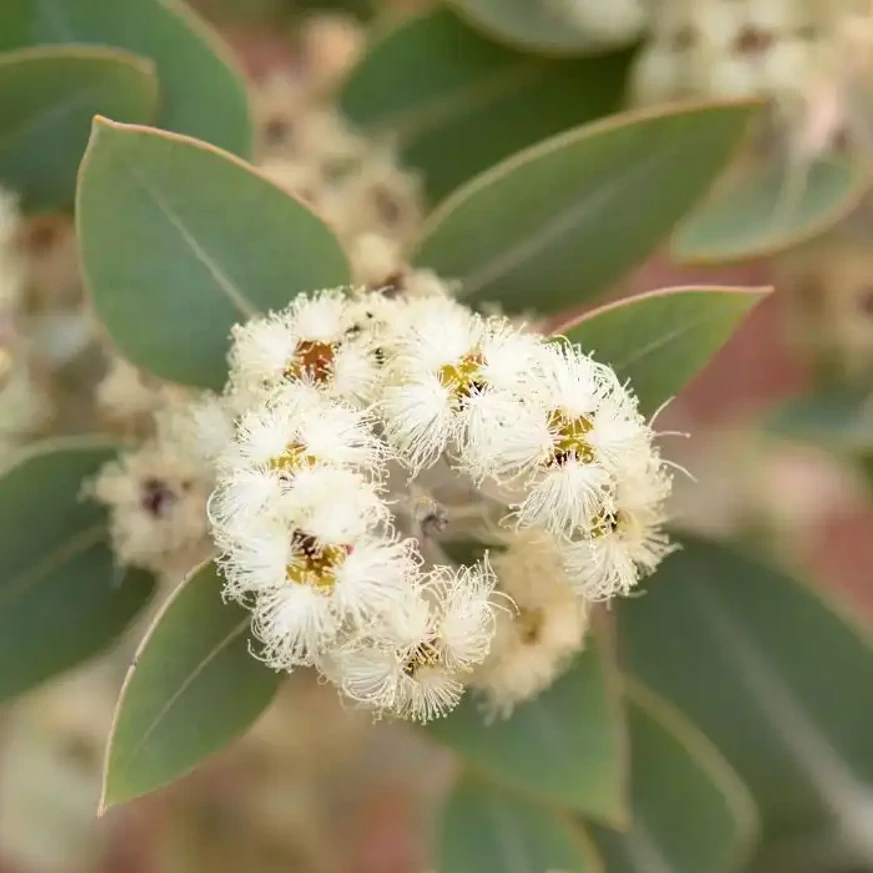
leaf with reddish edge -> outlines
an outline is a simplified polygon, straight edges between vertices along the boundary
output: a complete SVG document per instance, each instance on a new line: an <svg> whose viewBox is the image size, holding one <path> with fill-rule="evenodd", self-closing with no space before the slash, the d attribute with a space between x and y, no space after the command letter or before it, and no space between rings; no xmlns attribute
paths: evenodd
<svg viewBox="0 0 873 873"><path fill-rule="evenodd" d="M554 331L581 345L598 360L611 365L622 381L629 380L640 401L640 411L649 416L679 391L713 356L725 343L753 306L770 292L767 288L680 287L653 291L605 305L558 326Z"/></svg>

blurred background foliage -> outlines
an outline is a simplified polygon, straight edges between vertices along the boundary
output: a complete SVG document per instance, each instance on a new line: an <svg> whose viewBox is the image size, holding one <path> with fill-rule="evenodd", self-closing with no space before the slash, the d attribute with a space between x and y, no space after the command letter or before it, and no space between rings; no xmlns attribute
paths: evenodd
<svg viewBox="0 0 873 873"><path fill-rule="evenodd" d="M4 873L150 873L154 871L365 873L604 871L608 873L862 873L873 870L873 711L870 619L873 606L873 299L869 188L873 113L867 57L873 45L872 11L819 3L818 33L773 25L788 2L708 0L710 44L700 60L688 32L665 13L650 27L620 21L626 3L584 4L611 27L571 27L550 2L284 2L280 0L200 0L194 5L232 50L218 47L199 21L165 0L118 3L5 0L0 15L0 180L21 193L28 213L22 245L35 265L25 316L40 352L29 358L29 379L50 381L54 420L38 419L26 436L86 431L80 388L106 367L74 331L83 296L70 211L93 114L197 136L243 157L262 160L273 140L292 136L299 117L258 96L273 72L307 83L371 137L386 140L421 178L429 217L411 245L417 263L476 279L485 248L532 236L560 204L597 198L594 223L610 240L584 231L484 288L482 298L548 315L551 327L593 347L652 398L649 413L679 392L659 418L659 429L694 435L671 443L668 455L695 475L676 495L675 517L684 545L636 596L601 616L588 649L558 683L508 720L485 729L473 703L424 731L371 723L304 674L277 690L243 671L193 713L205 726L181 764L148 747L145 767L112 788L122 800L155 788L238 733L273 701L248 734L174 785L96 818L105 745L125 667L147 625L149 588L115 588L89 627L76 623L108 568L99 544L53 584L53 606L0 603L0 731L0 853ZM526 147L634 106L724 97L763 98L765 106L726 174L717 172L738 138L714 116L703 134L655 115L632 160L665 154L618 199L576 184L577 178L621 179L622 127L615 127L603 165L581 138L562 150L568 164L530 162L489 189L463 185ZM0 486L0 516L33 521L51 539L42 507L52 505L59 529L84 508L61 498L52 464L63 456L36 452ZM158 361L139 313L116 310L112 338L130 336L122 351L177 381L216 384L214 360ZM708 365L757 296L699 308L692 297L669 295L587 317L591 305L663 287L776 286ZM203 618L204 641L226 627L205 617L217 590L207 571L186 590L183 607ZM51 541L22 544L5 524L0 549L17 567L30 568ZM784 81L799 80L798 40L825 46L800 94L783 101ZM78 481L110 447L76 443L62 472ZM122 189L108 176L100 219L141 234L112 204ZM313 228L311 242L341 282L348 267ZM158 694L167 669L154 649L139 675ZM492 234L463 247L482 215L501 212ZM253 701L223 721L214 703L231 694ZM42 680L112 644L108 654L48 684ZM281 245L266 220L258 237L265 253ZM282 286L313 284L295 265ZM645 350L638 361L619 357L631 342ZM696 205L667 243L661 223L674 224ZM702 203L697 194L715 174L720 180ZM219 344L227 314L213 308ZM541 281L540 299L530 300L531 274ZM649 350L655 326L667 342Z"/></svg>

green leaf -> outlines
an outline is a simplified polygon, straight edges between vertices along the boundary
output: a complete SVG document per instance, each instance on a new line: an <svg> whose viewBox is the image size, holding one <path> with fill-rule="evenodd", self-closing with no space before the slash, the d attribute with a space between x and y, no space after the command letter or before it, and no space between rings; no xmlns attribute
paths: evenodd
<svg viewBox="0 0 873 873"><path fill-rule="evenodd" d="M595 59L562 61L524 56L482 38L446 10L438 8L408 20L377 39L346 81L341 97L342 109L356 124L373 136L388 134L397 142L404 164L423 171L427 192L436 201L470 178L517 151L554 134L617 111L623 96L632 53L614 53Z"/></svg>
<svg viewBox="0 0 873 873"><path fill-rule="evenodd" d="M237 71L231 54L196 16L175 0L12 0L0 2L0 51L43 45L74 43L122 48L154 60L161 85L161 101L158 126L204 140L244 157L251 153L253 136L251 113L244 79Z"/></svg>
<svg viewBox="0 0 873 873"><path fill-rule="evenodd" d="M583 829L569 820L566 813L541 807L507 793L501 789L478 780L467 774L456 786L445 809L439 841L437 869L442 873L545 873L549 871L565 871L569 873L594 873L602 868Z"/></svg>
<svg viewBox="0 0 873 873"><path fill-rule="evenodd" d="M625 749L623 739L623 720L618 699L619 694L608 658L603 646L591 635L586 649L570 670L547 691L532 701L517 707L509 719L488 724L475 697L468 695L451 715L428 725L427 731L435 739L449 746L476 768L507 787L542 801L585 813L611 823L622 819L624 812L622 791L625 774Z"/></svg>
<svg viewBox="0 0 873 873"><path fill-rule="evenodd" d="M83 267L98 315L118 349L137 366L167 380L220 390L226 377L230 327L257 312L285 306L299 292L349 283L346 259L335 237L307 207L281 190L244 163L205 144L183 137L97 119L80 175L77 209Z"/></svg>
<svg viewBox="0 0 873 873"><path fill-rule="evenodd" d="M593 824L588 830L611 873L726 873L746 860L757 832L755 809L746 789L709 741L667 704L641 687L633 684L628 687L628 720L630 739L630 823L626 830L618 833Z"/></svg>
<svg viewBox="0 0 873 873"><path fill-rule="evenodd" d="M534 2L530 0L446 0L466 20L489 38L524 51L544 53L550 55L576 55L601 51L616 43L605 36L599 37L574 23L572 12L562 12L561 3L571 8L573 0L558 0Z"/></svg>
<svg viewBox="0 0 873 873"><path fill-rule="evenodd" d="M442 277L460 280L465 301L475 304L496 300L512 313L534 308L542 312L559 310L594 297L647 257L706 190L737 146L756 104L724 102L623 115L562 134L526 150L478 176L445 201L424 225L414 258L417 265L435 269Z"/></svg>
<svg viewBox="0 0 873 873"><path fill-rule="evenodd" d="M255 658L248 649L249 612L237 604L225 604L221 596L222 581L213 562L208 562L192 572L167 601L144 638L128 672L117 706L107 752L101 810L155 790L182 776L247 729L271 701L282 677Z"/></svg>
<svg viewBox="0 0 873 873"><path fill-rule="evenodd" d="M158 84L152 63L124 52L99 48L62 47L25 49L0 55L0 183L19 194L27 207L37 209L63 208L73 204L78 167L87 144L93 116L100 111L127 122L149 122L155 113L158 97Z"/></svg>
<svg viewBox="0 0 873 873"><path fill-rule="evenodd" d="M119 446L97 438L68 438L44 442L22 453L0 476L0 563L3 569L0 579L0 701L5 701L82 662L111 645L149 601L155 582L148 573L117 568L110 545L106 514L102 507L80 497L83 481L96 474L103 464L115 458Z"/></svg>
<svg viewBox="0 0 873 873"><path fill-rule="evenodd" d="M785 174L794 172L781 164L757 167L728 184L681 225L672 243L672 255L677 261L695 263L726 263L773 255L809 240L834 226L854 208L867 189L866 178L857 167L844 160L834 158L816 163L809 169L807 178L795 180L801 187L795 193L792 180Z"/></svg>
<svg viewBox="0 0 873 873"><path fill-rule="evenodd" d="M589 312L577 319L559 327L557 331L593 354L596 359L612 366L623 381L629 379L640 400L640 410L648 416L677 393L706 364L728 339L741 321L766 292L762 289L750 289L706 287L663 289L618 301Z"/></svg>
<svg viewBox="0 0 873 873"><path fill-rule="evenodd" d="M873 451L873 409L870 392L842 387L832 387L824 389L818 389L786 399L769 414L767 423L769 431L782 438L796 442L813 444L837 453L847 455L867 454Z"/></svg>
<svg viewBox="0 0 873 873"><path fill-rule="evenodd" d="M869 741L873 719L873 696L866 692L873 683L873 654L869 632L853 625L817 592L805 587L779 571L727 547L686 536L683 550L667 559L646 585L645 595L622 602L617 611L619 635L628 669L649 687L678 707L711 739L751 790L762 816L765 838L811 833L823 820L840 829L845 846L869 845L869 816L863 812L873 790L873 747Z"/></svg>

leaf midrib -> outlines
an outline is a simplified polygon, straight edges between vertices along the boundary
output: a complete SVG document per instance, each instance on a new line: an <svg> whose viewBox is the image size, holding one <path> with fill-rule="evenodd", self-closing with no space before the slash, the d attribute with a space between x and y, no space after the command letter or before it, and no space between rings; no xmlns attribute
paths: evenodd
<svg viewBox="0 0 873 873"><path fill-rule="evenodd" d="M214 660L221 653L244 632L249 623L249 619L247 615L219 642L201 659L163 706L143 733L141 739L126 758L128 771L145 747L151 737L183 695L193 683ZM139 667L138 663L131 669L135 672Z"/></svg>
<svg viewBox="0 0 873 873"><path fill-rule="evenodd" d="M822 734L802 703L769 662L767 657L751 639L729 607L711 587L702 585L689 586L689 594L695 598L716 639L720 640L723 656L735 666L739 681L749 694L763 720L776 736L784 740L785 747L821 801L839 819L856 797L864 793L864 788L828 737Z"/></svg>
<svg viewBox="0 0 873 873"><path fill-rule="evenodd" d="M535 258L550 245L587 223L602 210L603 204L618 198L643 177L671 159L675 153L686 149L690 143L688 139L679 144L668 143L666 147L641 161L632 163L625 173L610 176L603 185L595 187L585 195L582 203L576 203L558 213L536 233L525 237L498 254L487 264L465 277L461 277L462 286L460 297L471 297L477 294L483 287L494 284L520 265Z"/></svg>
<svg viewBox="0 0 873 873"><path fill-rule="evenodd" d="M72 534L33 564L0 588L0 607L6 607L27 591L51 576L52 573L77 556L84 553L108 537L106 522L102 521Z"/></svg>
<svg viewBox="0 0 873 873"><path fill-rule="evenodd" d="M411 141L455 118L488 105L497 99L511 93L520 86L528 84L542 77L547 68L541 64L528 62L500 69L478 80L473 84L446 95L442 95L415 109L385 114L372 127L374 134L389 132L401 148Z"/></svg>
<svg viewBox="0 0 873 873"><path fill-rule="evenodd" d="M119 159L127 168L137 184L158 210L177 231L198 262L204 267L235 308L248 319L257 315L259 310L213 258L178 214L171 208L151 181L142 167L136 165L133 160L122 154Z"/></svg>
<svg viewBox="0 0 873 873"><path fill-rule="evenodd" d="M721 320L723 312L710 312L714 307L707 306L700 310L697 317L687 320L674 328L658 335L648 343L636 349L626 358L613 358L614 368L625 369L639 362L664 346L669 344L688 333L694 330L703 324L714 323Z"/></svg>

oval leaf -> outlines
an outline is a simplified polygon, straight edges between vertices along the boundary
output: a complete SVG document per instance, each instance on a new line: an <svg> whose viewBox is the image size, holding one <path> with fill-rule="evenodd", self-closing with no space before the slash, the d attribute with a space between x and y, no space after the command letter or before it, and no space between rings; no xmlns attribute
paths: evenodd
<svg viewBox="0 0 873 873"><path fill-rule="evenodd" d="M861 837L857 801L873 792L873 748L869 742L873 719L873 696L862 691L873 684L873 657L870 635L849 624L818 593L806 588L776 570L728 548L687 536L682 551L670 557L646 584L646 595L622 602L616 614L628 670L683 711L711 739L751 790L762 815L765 838L789 831L809 834L822 819L841 822L848 843Z"/></svg>
<svg viewBox="0 0 873 873"><path fill-rule="evenodd" d="M149 122L154 115L158 97L158 83L151 63L123 52L98 48L61 47L20 50L0 55L0 183L19 194L26 207L37 209L62 208L73 204L78 167L87 144L93 115L104 112L126 122Z"/></svg>
<svg viewBox="0 0 873 873"><path fill-rule="evenodd" d="M37 45L78 43L119 47L151 59L155 62L161 86L160 127L202 139L244 157L252 152L253 128L246 87L242 76L236 72L231 54L196 16L174 0L4 0L0 5L0 51Z"/></svg>
<svg viewBox="0 0 873 873"><path fill-rule="evenodd" d="M733 181L681 225L672 243L672 254L675 260L687 263L726 263L773 255L800 244L830 229L854 208L867 189L867 178L858 168L844 159L821 160L809 168L806 177L794 180L787 174L799 172L780 165L754 168Z"/></svg>
<svg viewBox="0 0 873 873"><path fill-rule="evenodd" d="M507 311L555 311L582 302L604 290L650 254L716 178L739 141L756 104L716 103L625 115L562 134L518 154L472 180L438 208L423 228L414 258L419 266L434 268L441 276L462 281L461 293L469 303L500 302Z"/></svg>
<svg viewBox="0 0 873 873"><path fill-rule="evenodd" d="M640 401L640 411L649 416L674 395L710 360L766 291L761 289L715 288L675 288L657 291L622 300L587 313L579 319L562 326L557 331L615 369L622 381L629 379Z"/></svg>
<svg viewBox="0 0 873 873"><path fill-rule="evenodd" d="M99 318L120 351L136 365L166 380L219 390L226 379L230 326L260 311L284 307L298 292L349 283L346 259L335 237L310 210L236 158L197 141L144 128L122 126L98 118L81 170L77 209L83 267Z"/></svg>
<svg viewBox="0 0 873 873"><path fill-rule="evenodd" d="M272 700L281 678L253 656L248 649L249 612L237 604L224 604L221 595L222 581L212 561L195 570L168 599L143 640L129 670L117 706L106 758L101 809L130 800L176 780L245 731Z"/></svg>
<svg viewBox="0 0 873 873"><path fill-rule="evenodd" d="M406 21L377 39L346 81L341 97L342 110L360 127L376 137L388 133L397 144L405 165L423 171L426 189L432 200L439 200L463 182L519 150L546 137L618 110L623 96L632 53L614 53L595 59L563 62L521 55L478 36L447 10L438 8Z"/></svg>
<svg viewBox="0 0 873 873"><path fill-rule="evenodd" d="M600 870L600 864L581 827L570 822L562 812L549 810L513 796L498 788L481 782L467 774L456 786L445 810L439 841L437 869L443 873L544 873L551 870L572 873L589 873Z"/></svg>
<svg viewBox="0 0 873 873"><path fill-rule="evenodd" d="M487 773L496 781L529 796L611 822L620 821L623 815L623 786L625 774L625 754L622 716L612 670L602 646L591 636L587 650L579 657L574 666L547 691L534 700L518 707L508 719L487 724L475 698L469 695L449 717L432 723L427 730L432 737L448 745L477 769Z"/></svg>
<svg viewBox="0 0 873 873"><path fill-rule="evenodd" d="M628 721L630 741L630 822L627 829L619 833L592 825L588 831L611 873L723 873L737 869L747 856L756 833L755 808L745 788L708 740L664 702L639 686L628 687Z"/></svg>
<svg viewBox="0 0 873 873"><path fill-rule="evenodd" d="M150 574L117 568L109 540L107 517L103 508L80 497L83 481L96 474L103 464L115 458L119 446L97 439L72 438L46 442L27 451L0 475L0 564L4 568L0 580L0 701L7 700L80 663L108 647L147 604L155 586Z"/></svg>
<svg viewBox="0 0 873 873"><path fill-rule="evenodd" d="M555 0L535 2L528 0L448 0L449 4L464 18L490 38L525 51L538 52L553 55L570 55L601 51L616 41L590 33L573 22L572 11L564 12L560 9L562 1L567 7L572 7L573 0Z"/></svg>

